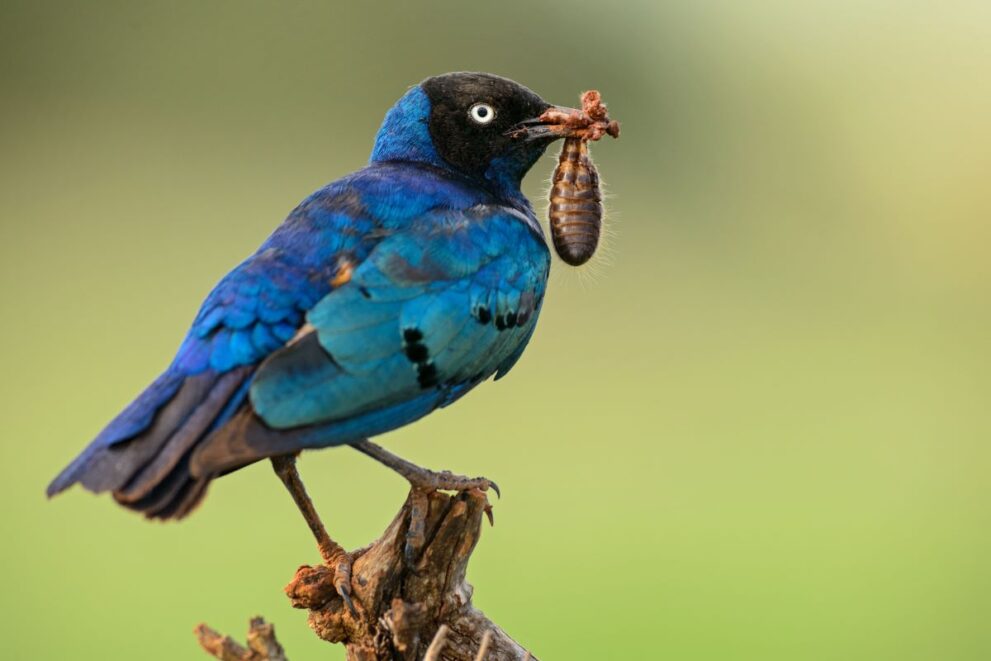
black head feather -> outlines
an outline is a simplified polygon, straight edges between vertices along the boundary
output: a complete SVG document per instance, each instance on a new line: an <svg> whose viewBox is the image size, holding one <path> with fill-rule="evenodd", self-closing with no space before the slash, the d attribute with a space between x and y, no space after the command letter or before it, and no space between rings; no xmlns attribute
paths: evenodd
<svg viewBox="0 0 991 661"><path fill-rule="evenodd" d="M483 174L493 159L509 154L522 144L506 135L508 131L520 123L537 117L551 106L529 89L511 80L493 74L457 72L429 78L420 84L431 103L429 130L434 147L443 159L460 170L472 174ZM472 117L472 110L478 103L490 106L495 115L486 123L481 123ZM544 151L545 145L531 145L535 150Z"/></svg>

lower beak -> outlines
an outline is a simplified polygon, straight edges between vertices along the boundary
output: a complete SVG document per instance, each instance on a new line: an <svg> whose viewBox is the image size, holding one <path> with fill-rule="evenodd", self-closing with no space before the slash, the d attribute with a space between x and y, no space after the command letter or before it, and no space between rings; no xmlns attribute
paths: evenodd
<svg viewBox="0 0 991 661"><path fill-rule="evenodd" d="M550 106L538 117L532 118L519 123L507 132L508 137L520 139L527 143L542 140L552 141L558 139L567 137L580 127L572 119L581 116L581 111L576 109L563 106Z"/></svg>
<svg viewBox="0 0 991 661"><path fill-rule="evenodd" d="M527 143L542 140L552 141L561 138L575 137L594 141L599 139L604 135L609 135L615 138L619 136L619 124L606 118L603 105L601 114L593 119L585 111L563 106L549 106L540 116L521 122L507 132L509 137L523 140Z"/></svg>

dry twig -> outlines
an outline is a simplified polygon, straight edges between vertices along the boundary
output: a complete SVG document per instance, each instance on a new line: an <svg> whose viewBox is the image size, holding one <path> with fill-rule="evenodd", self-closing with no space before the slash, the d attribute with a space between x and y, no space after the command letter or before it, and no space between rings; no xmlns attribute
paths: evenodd
<svg viewBox="0 0 991 661"><path fill-rule="evenodd" d="M244 647L235 641L229 636L223 636L204 624L197 625L195 631L199 642L203 649L221 661L287 661L284 651L275 636L274 625L265 623L264 618L256 617L250 621L247 639L248 647Z"/></svg>

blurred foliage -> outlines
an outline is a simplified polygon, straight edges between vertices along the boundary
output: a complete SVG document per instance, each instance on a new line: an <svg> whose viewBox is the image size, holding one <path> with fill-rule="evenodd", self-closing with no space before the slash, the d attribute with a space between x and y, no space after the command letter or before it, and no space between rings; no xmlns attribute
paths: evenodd
<svg viewBox="0 0 991 661"><path fill-rule="evenodd" d="M517 79L557 103L574 103L580 90L596 86L623 124L624 137L593 149L612 197L608 254L586 276L557 263L540 330L514 375L429 419L384 438L385 445L422 464L495 477L505 491L471 569L479 606L544 658L793 659L988 659L991 653L988 361L991 218L991 3L909 3L884 0L817 2L521 2L408 4L288 2L4 2L0 8L0 256L3 364L0 469L5 539L0 551L5 652L11 658L195 658L192 626L200 620L237 635L256 612L274 621L293 659L344 658L315 639L279 590L298 564L316 560L309 534L267 465L256 465L217 482L203 509L181 525L152 525L79 490L45 503L44 484L165 365L210 285L253 249L302 196L364 163L381 116L406 87L433 73L463 69L492 71ZM383 529L405 494L401 481L350 450L305 455L302 472L335 537L360 546ZM553 155L538 164L527 188L540 206Z"/></svg>

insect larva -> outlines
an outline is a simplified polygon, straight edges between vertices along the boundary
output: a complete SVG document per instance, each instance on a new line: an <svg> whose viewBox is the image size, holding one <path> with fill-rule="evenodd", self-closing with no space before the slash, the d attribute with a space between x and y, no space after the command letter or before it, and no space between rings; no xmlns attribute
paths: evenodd
<svg viewBox="0 0 991 661"><path fill-rule="evenodd" d="M557 253L563 261L572 266L578 266L587 262L594 254L599 242L603 213L598 174L590 158L587 140L580 137L568 137L564 141L556 168L554 172L550 194L549 218L553 244Z"/></svg>

